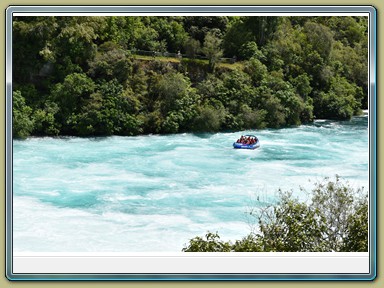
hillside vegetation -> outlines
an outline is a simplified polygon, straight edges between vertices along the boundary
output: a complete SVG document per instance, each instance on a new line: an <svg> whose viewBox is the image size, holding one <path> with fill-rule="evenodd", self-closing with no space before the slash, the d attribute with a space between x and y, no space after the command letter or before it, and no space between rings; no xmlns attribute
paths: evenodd
<svg viewBox="0 0 384 288"><path fill-rule="evenodd" d="M253 129L294 125L313 121L314 118L349 119L367 107L368 46L367 29L367 17L216 17L158 17L71 17L46 16L42 17L13 17L13 134L17 139L33 135L67 135L86 136L131 135L151 133L167 133Z"/></svg>

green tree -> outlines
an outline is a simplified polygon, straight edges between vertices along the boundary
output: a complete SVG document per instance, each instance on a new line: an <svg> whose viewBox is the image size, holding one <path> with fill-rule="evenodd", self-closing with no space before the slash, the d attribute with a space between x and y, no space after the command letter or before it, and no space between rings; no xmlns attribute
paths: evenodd
<svg viewBox="0 0 384 288"><path fill-rule="evenodd" d="M57 66L66 66L69 62L72 65L78 65L82 70L86 70L89 60L95 56L97 49L97 45L96 43L99 38L99 34L102 29L105 22L103 17L82 16L84 17L72 16L69 17L61 16L56 18L57 24L56 36L53 40L52 49L52 53ZM64 67L57 67L57 69L67 69ZM69 73L73 73L75 71L69 71ZM63 62L65 59L67 63Z"/></svg>
<svg viewBox="0 0 384 288"><path fill-rule="evenodd" d="M253 41L250 41L245 43L240 47L239 51L239 55L240 59L245 59L247 60L253 57L254 58L261 60L262 60L266 59L261 50L258 49L257 43Z"/></svg>
<svg viewBox="0 0 384 288"><path fill-rule="evenodd" d="M93 92L95 88L95 83L88 76L83 73L74 73L69 75L65 78L63 83L59 83L54 86L52 90L51 95L52 101L58 104L60 110L56 115L57 120L62 126L62 134L71 133L70 124L68 123L69 117L73 114L77 114L90 96Z"/></svg>
<svg viewBox="0 0 384 288"><path fill-rule="evenodd" d="M32 108L26 105L25 100L20 91L14 91L12 99L13 104L12 125L12 132L14 138L25 138L30 135L34 128L34 120L32 116Z"/></svg>
<svg viewBox="0 0 384 288"><path fill-rule="evenodd" d="M250 105L255 92L253 87L251 78L248 74L238 69L222 74L223 84L225 89L224 93L220 94L218 99L227 107L232 114L238 114L240 108L242 104Z"/></svg>
<svg viewBox="0 0 384 288"><path fill-rule="evenodd" d="M296 92L290 82L284 80L281 72L272 71L265 79L261 81L261 85L256 89L255 96L252 106L256 108L265 110L267 112L266 121L268 126L277 128L286 125L300 125L302 120L309 120L307 119L311 114L311 109Z"/></svg>
<svg viewBox="0 0 384 288"><path fill-rule="evenodd" d="M301 202L297 199L292 197L292 193L286 192L284 193L280 191L280 197L278 203L274 206L268 209L263 209L261 213L257 216L259 221L259 228L262 236L261 238L262 250L267 252L271 251L280 252L294 252L298 251L305 252L317 252L326 251L326 245L323 235L327 227L324 217L319 210L309 206L305 203Z"/></svg>
<svg viewBox="0 0 384 288"><path fill-rule="evenodd" d="M159 80L156 85L155 90L158 95L158 98L160 102L161 111L163 115L166 115L169 111L173 111L177 109L177 100L179 100L186 96L190 90L190 83L189 79L182 74L172 71L172 72L161 75Z"/></svg>
<svg viewBox="0 0 384 288"><path fill-rule="evenodd" d="M252 36L252 31L249 31L244 22L244 17L233 17L228 24L228 28L223 38L223 46L225 53L226 57L231 57L235 56L239 57L240 53L240 48L248 42L251 42L255 40Z"/></svg>
<svg viewBox="0 0 384 288"><path fill-rule="evenodd" d="M345 77L349 82L354 83L363 89L364 97L364 107L367 108L368 92L368 72L368 65L367 56L368 54L367 41L363 41L362 43L355 43L354 47L346 46L339 41L335 43L330 57L331 59L331 64L333 67L334 73L341 77Z"/></svg>
<svg viewBox="0 0 384 288"><path fill-rule="evenodd" d="M99 47L100 52L96 54L95 58L89 61L89 67L88 74L93 78L103 79L109 81L113 79L117 79L120 83L124 83L128 78L131 73L132 67L131 61L129 59L129 54L117 46L112 44L111 42L107 42Z"/></svg>
<svg viewBox="0 0 384 288"><path fill-rule="evenodd" d="M241 55L244 51L244 49L248 43L254 42L260 48L267 44L273 37L275 32L278 27L279 23L279 17L259 16L253 17L239 17L235 18L230 22L229 27L225 36L224 37L224 46L226 54L229 58L235 55Z"/></svg>
<svg viewBox="0 0 384 288"><path fill-rule="evenodd" d="M187 57L192 58L192 59L196 57L196 55L200 52L201 46L200 42L198 40L191 38L190 38L185 42L184 47L184 49L186 53Z"/></svg>
<svg viewBox="0 0 384 288"><path fill-rule="evenodd" d="M240 240L236 240L235 242L232 246L231 251L236 252L266 252L263 249L262 237L258 235L252 234L250 234L245 237L244 237Z"/></svg>
<svg viewBox="0 0 384 288"><path fill-rule="evenodd" d="M238 128L243 130L244 129L262 129L266 127L266 122L265 120L267 112L263 109L259 110L255 110L251 109L248 105L244 104L240 107L240 112L236 118L237 122L239 126Z"/></svg>
<svg viewBox="0 0 384 288"><path fill-rule="evenodd" d="M218 100L223 101L223 99L225 99L226 88L224 84L223 80L217 77L213 74L208 74L206 78L201 82L196 84L197 92L197 93L201 95L203 101L207 103L212 104L211 102L215 100Z"/></svg>
<svg viewBox="0 0 384 288"><path fill-rule="evenodd" d="M198 115L198 95L192 90L181 98L175 101L175 110L168 112L168 113L162 126L165 133L174 133L186 131L191 131L192 127L193 127L193 123Z"/></svg>
<svg viewBox="0 0 384 288"><path fill-rule="evenodd" d="M202 44L207 33L213 29L216 29L219 37L225 34L227 27L231 17L223 16L187 16L182 19L185 31L193 38L197 40Z"/></svg>
<svg viewBox="0 0 384 288"><path fill-rule="evenodd" d="M333 33L329 27L313 22L309 21L305 23L304 28L309 42L313 50L317 51L324 61L327 62L329 58L333 45L334 40L333 37Z"/></svg>
<svg viewBox="0 0 384 288"><path fill-rule="evenodd" d="M205 132L216 132L220 130L222 125L224 122L226 113L224 109L225 108L217 108L210 106L202 106L204 107L199 107L197 113L198 113L196 118L195 118L192 126L194 131Z"/></svg>
<svg viewBox="0 0 384 288"><path fill-rule="evenodd" d="M254 17L244 17L244 24L248 30L252 32L253 39L252 40L256 42L259 47L261 47L266 44L267 41L272 38L274 33L278 27L280 21L279 17L269 16L258 16Z"/></svg>
<svg viewBox="0 0 384 288"><path fill-rule="evenodd" d="M215 35L216 34L210 31L206 35L204 39L204 43L202 49L202 51L208 59L209 61L210 70L213 71L217 63L222 56L223 52L221 48L221 44L222 40Z"/></svg>
<svg viewBox="0 0 384 288"><path fill-rule="evenodd" d="M74 113L69 117L68 122L73 130L79 135L85 136L94 135L122 135L129 136L138 134L142 132L142 124L139 118L135 115L138 111L137 102L130 90L124 90L122 85L118 83L116 79L99 84L94 93L91 94L90 97L85 100L81 110L76 113Z"/></svg>
<svg viewBox="0 0 384 288"><path fill-rule="evenodd" d="M321 183L315 183L315 187L311 192L312 200L303 202L293 196L293 192L283 192L279 190L278 201L274 204L267 206L253 206L247 211L253 231L241 240L237 240L234 244L230 241L226 242L221 241L218 233L214 234L209 232L206 236L206 240L200 237L196 237L190 240L189 245L182 250L186 252L202 252L206 251L225 252L233 251L238 252L323 252L338 251L359 252L368 251L368 196L364 194L362 189L355 190L341 180L338 175L333 182L326 177ZM301 188L301 193L306 192Z"/></svg>
<svg viewBox="0 0 384 288"><path fill-rule="evenodd" d="M364 216L360 215L364 212L369 212L366 210L364 211L364 205L358 206L361 210L355 208L356 203L367 203L363 200L360 200L362 189L355 190L347 184L343 183L339 176L336 175L335 180L331 181L326 177L322 183L316 183L316 187L312 192L312 201L311 206L322 213L323 216L327 225L324 235L327 242L327 249L333 251L340 251L345 244L346 239L349 235L351 239L350 231L356 224L354 220L361 218L362 222L359 222L362 235L368 236L368 222L363 222L365 220L367 220L368 215ZM355 215L356 210L360 213ZM354 236L359 238L358 234Z"/></svg>
<svg viewBox="0 0 384 288"><path fill-rule="evenodd" d="M358 17L347 16L343 17L324 17L323 24L328 26L335 33L333 38L337 41L341 41L344 45L352 47L359 43L365 42L367 33L368 32L367 17Z"/></svg>
<svg viewBox="0 0 384 288"><path fill-rule="evenodd" d="M184 44L188 37L188 35L183 26L180 18L174 17L168 17L153 17L153 21L151 21L151 25L159 34L159 40L166 42L166 50L175 53L182 49Z"/></svg>
<svg viewBox="0 0 384 288"><path fill-rule="evenodd" d="M36 76L47 61L51 63L55 61L55 57L53 49L55 49L53 40L57 34L56 29L59 27L55 17L14 17L12 25L12 42L13 64L12 66L14 82L26 84L34 81Z"/></svg>
<svg viewBox="0 0 384 288"><path fill-rule="evenodd" d="M205 235L205 239L198 237L198 236L190 240L190 243L188 247L183 248L182 252L230 252L231 250L231 244L228 242L224 242L220 240L220 237L217 233L213 233L209 232Z"/></svg>
<svg viewBox="0 0 384 288"><path fill-rule="evenodd" d="M266 66L259 60L255 57L253 57L246 62L245 61L244 70L251 78L254 86L258 86L260 85L262 80L263 80L267 77L267 73L268 71Z"/></svg>
<svg viewBox="0 0 384 288"><path fill-rule="evenodd" d="M301 96L304 100L307 100L309 96L313 89L310 84L311 79L310 78L306 73L303 73L294 78L290 81L294 87L296 91L297 94Z"/></svg>
<svg viewBox="0 0 384 288"><path fill-rule="evenodd" d="M258 97L258 102L261 104L258 104L258 109L262 109L266 111L265 119L267 127L277 128L285 125L285 110L282 104L280 99L275 96L272 89L263 85L257 89L256 93Z"/></svg>
<svg viewBox="0 0 384 288"><path fill-rule="evenodd" d="M157 51L164 52L160 43L158 40L159 38L159 33L155 29L150 26L141 25L137 30L137 34L142 35L140 38L136 39L136 45L134 48L141 50L152 51Z"/></svg>
<svg viewBox="0 0 384 288"><path fill-rule="evenodd" d="M35 110L33 116L34 121L35 125L33 133L36 135L44 135L57 136L60 132L60 124L56 122L55 116L59 112L59 108L56 102L46 101L44 105L44 108Z"/></svg>
<svg viewBox="0 0 384 288"><path fill-rule="evenodd" d="M303 73L303 67L305 56L306 56L304 52L305 48L308 44L307 38L301 27L293 27L289 18L284 17L282 20L278 30L274 33L274 37L272 41L267 44L264 49L268 54L268 58L267 63L271 63L272 67L277 67L271 70L277 70L282 69L284 73L285 78L296 77Z"/></svg>
<svg viewBox="0 0 384 288"><path fill-rule="evenodd" d="M359 199L355 206L354 213L349 214L346 229L346 235L344 239L343 243L341 247L341 251L349 252L350 251L363 252L367 252L368 242L369 237L368 236L368 222L368 199L367 195Z"/></svg>
<svg viewBox="0 0 384 288"><path fill-rule="evenodd" d="M297 199L293 198L291 193L282 193L277 204L267 210L262 210L257 216L262 234L263 241L267 243L265 247L271 247L277 251L342 251L347 245L353 237L360 238L360 243L367 244L364 240L364 237L368 237L368 228L367 213L367 201L361 196L363 192L362 188L354 189L350 186L348 182L343 182L337 174L333 181L326 177L322 182L316 183L314 188L309 195L312 196L310 203L300 202ZM367 251L367 245L363 249L362 244L358 249ZM348 246L354 250L355 252L356 247ZM354 220L356 219L362 220L359 222ZM360 212L358 215L356 211Z"/></svg>
<svg viewBox="0 0 384 288"><path fill-rule="evenodd" d="M361 101L363 97L362 89L355 84L350 83L346 78L342 77L332 77L330 90L327 92L321 92L314 97L315 114L318 118L333 119L350 119L352 116L360 113L361 105Z"/></svg>

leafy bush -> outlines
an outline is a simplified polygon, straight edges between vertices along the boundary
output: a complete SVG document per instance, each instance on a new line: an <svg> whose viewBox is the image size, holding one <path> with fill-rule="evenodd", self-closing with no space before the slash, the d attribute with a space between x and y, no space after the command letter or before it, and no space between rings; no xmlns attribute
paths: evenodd
<svg viewBox="0 0 384 288"><path fill-rule="evenodd" d="M117 79L120 83L124 83L128 77L131 72L131 68L132 64L128 57L128 53L121 49L115 47L111 47L105 44L105 45L101 47L102 51L96 54L96 57L89 62L89 67L88 74L94 78L98 78L108 80Z"/></svg>
<svg viewBox="0 0 384 288"><path fill-rule="evenodd" d="M360 112L362 95L361 88L359 88L354 84L350 83L346 78L342 77L335 77L331 79L331 86L328 92L321 92L314 97L314 107L316 111L316 115L318 118L333 119L349 119Z"/></svg>
<svg viewBox="0 0 384 288"><path fill-rule="evenodd" d="M223 122L225 118L225 111L222 109L216 109L210 106L204 106L206 107L201 107L199 110L198 115L195 119L192 127L194 131L203 132L214 132L219 131Z"/></svg>
<svg viewBox="0 0 384 288"><path fill-rule="evenodd" d="M257 59L264 59L264 55L262 53L258 48L257 44L253 41L248 41L250 42L247 42L241 46L239 51L239 55L241 59L245 59L247 60L253 57L254 57Z"/></svg>
<svg viewBox="0 0 384 288"><path fill-rule="evenodd" d="M30 135L34 128L34 121L32 117L32 109L26 105L25 100L20 91L14 91L13 94L13 115L12 113L13 124L12 128L13 132L13 136L16 138L25 138Z"/></svg>
<svg viewBox="0 0 384 288"><path fill-rule="evenodd" d="M217 62L221 58L223 54L223 50L220 48L222 40L216 36L214 32L208 32L205 37L203 46L201 50L209 60L209 66L211 71L213 71Z"/></svg>
<svg viewBox="0 0 384 288"><path fill-rule="evenodd" d="M275 205L259 208L253 207L247 211L251 222L253 232L241 240L238 240L234 243L221 241L219 235L208 232L205 240L200 237L196 237L190 240L188 246L181 251L188 252L267 252L271 251L282 252L327 252L336 251L361 252L368 251L368 196L363 194L363 189L352 189L348 183L341 182L340 177L336 175L335 180L331 181L326 177L322 183L317 183L311 193L311 202L302 202L294 197L292 192L285 192L279 191L279 199Z"/></svg>
<svg viewBox="0 0 384 288"><path fill-rule="evenodd" d="M205 236L206 240L198 236L193 239L191 239L189 247L184 248L182 251L187 252L230 252L231 250L231 246L230 242L224 242L220 240L220 236L216 233L214 233L208 232Z"/></svg>

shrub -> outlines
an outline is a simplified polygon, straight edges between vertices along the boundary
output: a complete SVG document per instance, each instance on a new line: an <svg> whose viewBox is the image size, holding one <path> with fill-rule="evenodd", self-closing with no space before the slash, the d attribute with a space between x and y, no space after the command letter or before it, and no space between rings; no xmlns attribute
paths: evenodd
<svg viewBox="0 0 384 288"><path fill-rule="evenodd" d="M25 100L20 91L13 91L13 112L12 116L13 124L12 128L13 132L13 137L18 138L25 138L30 135L34 128L34 121L32 117L32 108L26 105Z"/></svg>
<svg viewBox="0 0 384 288"><path fill-rule="evenodd" d="M348 183L341 182L340 177L336 175L334 182L325 177L322 183L316 183L312 193L312 198L310 202L301 202L293 196L293 192L283 192L279 190L279 197L276 204L266 207L258 208L252 207L246 214L255 221L256 228L252 227L252 233L234 243L221 241L219 235L208 232L205 240L200 237L196 237L190 240L189 245L181 251L188 252L268 252L272 251L281 252L315 252L336 251L361 252L368 251L368 195L362 196L363 189L352 189Z"/></svg>

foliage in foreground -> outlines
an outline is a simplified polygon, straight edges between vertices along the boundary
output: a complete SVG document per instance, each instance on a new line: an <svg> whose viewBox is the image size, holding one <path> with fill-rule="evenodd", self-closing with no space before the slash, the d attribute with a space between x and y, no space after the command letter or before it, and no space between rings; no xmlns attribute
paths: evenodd
<svg viewBox="0 0 384 288"><path fill-rule="evenodd" d="M355 190L345 183L337 175L333 181L326 177L323 182L315 184L315 188L310 193L311 199L308 203L300 201L292 196L292 192L285 192L279 191L279 199L277 204L267 207L250 209L247 213L253 221L252 232L241 240L227 242L220 240L218 233L207 232L205 238L197 237L190 240L189 245L181 250L185 252L306 252L363 252L368 251L368 195L363 193L363 188Z"/></svg>

